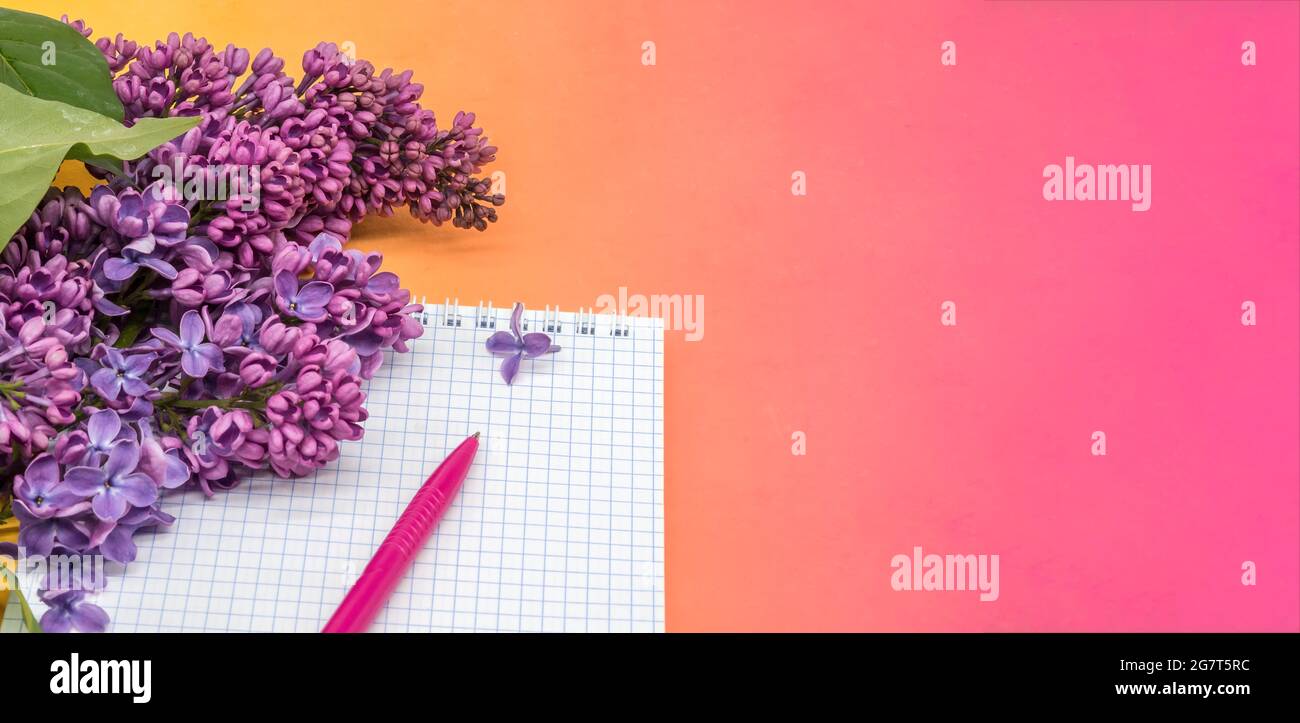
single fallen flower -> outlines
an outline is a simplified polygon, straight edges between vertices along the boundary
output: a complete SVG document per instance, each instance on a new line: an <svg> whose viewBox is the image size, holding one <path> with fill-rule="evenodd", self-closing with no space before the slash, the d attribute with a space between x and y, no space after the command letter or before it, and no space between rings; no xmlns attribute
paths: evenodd
<svg viewBox="0 0 1300 723"><path fill-rule="evenodd" d="M511 316L510 331L498 331L488 338L485 345L487 350L494 355L506 357L500 367L500 375L509 386L519 371L520 362L525 358L532 359L546 354L558 352L560 347L552 343L550 336L542 332L521 333L521 320L524 310L524 305L516 301Z"/></svg>

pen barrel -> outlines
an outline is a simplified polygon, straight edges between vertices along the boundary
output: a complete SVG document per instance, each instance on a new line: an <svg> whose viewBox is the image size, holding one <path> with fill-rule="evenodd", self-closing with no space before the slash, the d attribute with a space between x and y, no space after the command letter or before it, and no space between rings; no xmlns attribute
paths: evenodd
<svg viewBox="0 0 1300 723"><path fill-rule="evenodd" d="M447 494L437 485L425 485L419 490L389 533L382 542L367 569L384 559L411 560L431 534L448 502Z"/></svg>
<svg viewBox="0 0 1300 723"><path fill-rule="evenodd" d="M446 503L446 498L435 486L422 487L382 543L325 628L322 632L360 632L365 631L385 605L417 554L432 532Z"/></svg>
<svg viewBox="0 0 1300 723"><path fill-rule="evenodd" d="M428 539L463 481L478 443L472 438L455 450L416 493L327 624L321 632L364 632L381 610Z"/></svg>

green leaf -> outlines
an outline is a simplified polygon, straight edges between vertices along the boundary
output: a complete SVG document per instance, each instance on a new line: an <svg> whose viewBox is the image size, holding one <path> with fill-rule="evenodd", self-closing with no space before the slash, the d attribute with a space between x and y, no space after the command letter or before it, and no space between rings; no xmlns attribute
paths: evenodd
<svg viewBox="0 0 1300 723"><path fill-rule="evenodd" d="M139 158L154 148L185 133L201 121L197 116L159 119L145 118L128 128L107 117L59 102L44 100L25 95L4 85L0 85L0 251L5 247L17 229L27 220L55 176L62 161L67 158L102 164L109 158L128 160Z"/></svg>
<svg viewBox="0 0 1300 723"><path fill-rule="evenodd" d="M112 86L110 72L104 56L94 44L66 24L43 16L0 7L0 82L28 95L62 102L107 116L119 121L123 120L123 107Z"/></svg>
<svg viewBox="0 0 1300 723"><path fill-rule="evenodd" d="M29 604L21 592L17 575L5 565L0 564L0 577L3 577L7 584L11 598L16 598L20 604L22 617L28 632L39 633L43 631Z"/></svg>

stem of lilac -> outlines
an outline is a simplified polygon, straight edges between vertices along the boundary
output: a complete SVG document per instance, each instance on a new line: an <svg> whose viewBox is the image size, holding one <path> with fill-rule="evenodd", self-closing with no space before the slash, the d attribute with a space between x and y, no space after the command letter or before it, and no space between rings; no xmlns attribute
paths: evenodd
<svg viewBox="0 0 1300 723"><path fill-rule="evenodd" d="M296 95L301 97L308 88L316 81L319 76L304 76L295 91Z"/></svg>
<svg viewBox="0 0 1300 723"><path fill-rule="evenodd" d="M132 345L138 337L144 326L144 319L140 316L127 322L114 346L117 348L126 348ZM136 316L133 312L133 317Z"/></svg>
<svg viewBox="0 0 1300 723"><path fill-rule="evenodd" d="M245 109L255 104L260 100L257 95L253 94L243 98L236 103L231 107L230 112L232 114L237 111Z"/></svg>
<svg viewBox="0 0 1300 723"><path fill-rule="evenodd" d="M212 205L210 201L198 201L198 211L191 210L191 219L188 231L193 235L203 235L204 225L209 218L216 215L211 213Z"/></svg>
<svg viewBox="0 0 1300 723"><path fill-rule="evenodd" d="M128 308L132 307L135 303L144 299L149 298L147 294L148 288L158 277L157 271L149 270L143 270L144 273L137 277L138 279L134 288L128 291L120 292L123 294L119 305Z"/></svg>
<svg viewBox="0 0 1300 723"><path fill-rule="evenodd" d="M17 390L21 385L17 383L16 384L0 386L0 397L7 401L12 409L16 412L21 406L19 400L26 398L26 393Z"/></svg>
<svg viewBox="0 0 1300 723"><path fill-rule="evenodd" d="M205 409L209 407L215 407L225 409L261 409L265 408L265 402L259 402L245 401L241 399L206 399L192 400L174 399L164 403L169 406L184 409ZM155 404L164 404L162 400Z"/></svg>
<svg viewBox="0 0 1300 723"><path fill-rule="evenodd" d="M26 384L30 384L41 381L50 375L50 371L48 367L43 367L37 371L24 377L22 381Z"/></svg>
<svg viewBox="0 0 1300 723"><path fill-rule="evenodd" d="M158 421L160 430L164 433L182 434L186 430L186 425L182 419L178 416L175 410L168 408L164 408L159 410L167 415L167 420L159 419Z"/></svg>
<svg viewBox="0 0 1300 723"><path fill-rule="evenodd" d="M155 407L166 409L174 408L185 409L204 409L210 407L215 407L223 409L241 409L260 412L265 409L266 399L275 393L283 385L276 383L254 390L247 390L239 397L227 399L180 399L181 391L167 393L154 402ZM182 389L186 386L183 382Z"/></svg>
<svg viewBox="0 0 1300 723"><path fill-rule="evenodd" d="M177 104L188 98L189 94L183 88L179 88L174 96L169 103L165 106L165 110L169 112Z"/></svg>
<svg viewBox="0 0 1300 723"><path fill-rule="evenodd" d="M245 94L255 84L258 74L250 72L241 84L238 90L235 91L233 95L238 99L242 99Z"/></svg>

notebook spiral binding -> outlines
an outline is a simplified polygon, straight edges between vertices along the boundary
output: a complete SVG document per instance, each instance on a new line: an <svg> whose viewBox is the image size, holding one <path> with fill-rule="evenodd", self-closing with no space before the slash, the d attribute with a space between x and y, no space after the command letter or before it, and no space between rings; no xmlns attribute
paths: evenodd
<svg viewBox="0 0 1300 723"><path fill-rule="evenodd" d="M627 316L618 313L610 314L597 314L593 308L579 308L572 323L561 321L561 311L558 306L552 307L548 305L543 312L525 310L521 324L522 331L539 330L549 334L560 334L567 333L586 336L596 336L631 337L634 327ZM442 305L428 305L427 297L421 296L420 302L425 310L418 316L425 326L470 327L493 330L500 328L508 330L511 308L494 308L492 301L480 301L472 315L463 314L458 298L447 298Z"/></svg>

